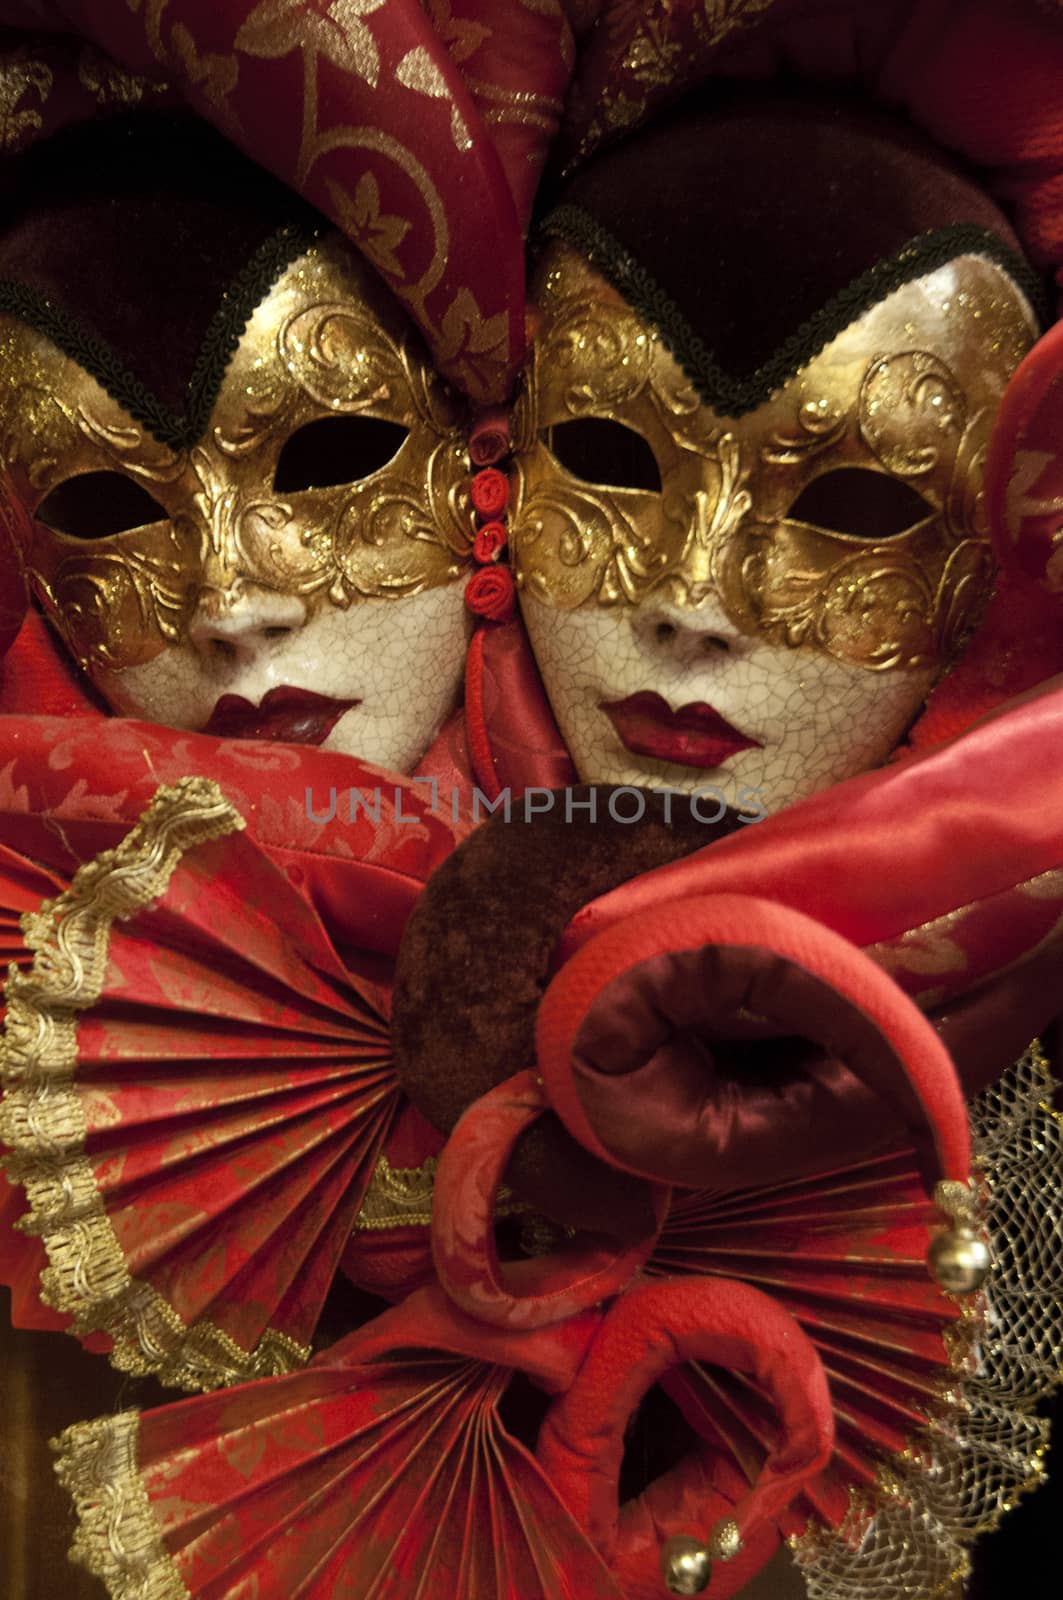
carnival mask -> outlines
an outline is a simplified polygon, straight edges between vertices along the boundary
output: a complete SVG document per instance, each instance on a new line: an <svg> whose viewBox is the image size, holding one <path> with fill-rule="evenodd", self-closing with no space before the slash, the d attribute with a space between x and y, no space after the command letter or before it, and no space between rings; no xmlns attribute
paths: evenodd
<svg viewBox="0 0 1063 1600"><path fill-rule="evenodd" d="M1036 333L1027 300L995 262L968 254L899 287L868 308L759 405L733 416L706 405L657 331L567 244L548 243L534 283L543 318L523 403L523 442L513 540L524 615L549 698L582 779L689 791L714 786L739 808L773 810L878 763L891 750L978 620L991 586L991 565L981 505L983 460L998 399Z"/></svg>
<svg viewBox="0 0 1063 1600"><path fill-rule="evenodd" d="M72 653L113 708L125 714L222 735L291 739L329 746L402 771L412 768L457 698L467 637L461 581L470 545L458 492L467 469L455 404L412 345L396 306L346 247L335 237L316 245L285 270L251 316L221 384L207 428L191 449L163 446L80 366L41 334L9 316L0 321L0 444L9 508L32 587Z"/></svg>

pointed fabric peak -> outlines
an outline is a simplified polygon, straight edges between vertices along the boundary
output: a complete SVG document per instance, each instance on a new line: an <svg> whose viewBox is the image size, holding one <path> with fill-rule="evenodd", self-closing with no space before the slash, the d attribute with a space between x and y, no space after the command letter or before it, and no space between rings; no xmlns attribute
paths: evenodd
<svg viewBox="0 0 1063 1600"><path fill-rule="evenodd" d="M420 328L439 370L477 404L504 401L525 351L523 228L570 69L571 35L558 5L434 0L427 10L413 0L171 0L165 5L100 7L91 0L42 0L31 8L17 2L0 5L0 23L78 31L133 73L164 77L224 134L330 218L365 255Z"/></svg>
<svg viewBox="0 0 1063 1600"><path fill-rule="evenodd" d="M858 89L866 101L906 112L923 131L985 172L987 189L1008 208L1027 253L1037 265L1063 273L1063 114L1058 88L1063 66L1063 7L1054 0L1018 5L1012 0L883 0L871 7L863 0L834 0L827 20L819 0L717 0L711 7L692 0L602 0L595 28L580 40L579 65L567 99L555 165L570 171L600 148L648 122L689 91L706 82L824 82Z"/></svg>
<svg viewBox="0 0 1063 1600"><path fill-rule="evenodd" d="M558 0L436 0L424 0L425 8L440 39L460 73L496 149L510 188L523 232L527 230L542 171L557 133L575 57L573 32Z"/></svg>

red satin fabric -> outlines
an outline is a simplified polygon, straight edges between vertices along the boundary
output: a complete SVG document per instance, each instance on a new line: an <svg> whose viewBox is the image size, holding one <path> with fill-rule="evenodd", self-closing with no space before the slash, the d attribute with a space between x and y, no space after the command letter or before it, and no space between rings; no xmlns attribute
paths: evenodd
<svg viewBox="0 0 1063 1600"><path fill-rule="evenodd" d="M466 715L468 720L470 752L475 779L492 801L507 789L518 795L527 788L560 789L577 782L577 776L550 709L522 622L518 618L506 624L478 628L471 643L466 668Z"/></svg>
<svg viewBox="0 0 1063 1600"><path fill-rule="evenodd" d="M971 1164L967 1110L953 1064L930 1024L873 961L818 922L753 897L709 896L666 905L604 931L572 959L554 980L539 1007L536 1032L539 1065L551 1102L575 1137L600 1157L644 1178L696 1188L717 1182L712 1159L718 1142L713 1039L741 1034L742 1019L816 1041L830 1057L843 1060L905 1119L920 1144L931 1134L936 1158L934 1177L966 1182Z"/></svg>
<svg viewBox="0 0 1063 1600"><path fill-rule="evenodd" d="M803 911L861 946L896 938L906 931L1034 880L1063 864L1063 773L1045 760L1045 754L1063 747L1063 685L1056 679L1019 704L1005 708L942 749L849 780L713 844L709 848L624 885L588 905L568 925L554 960L558 967L603 927L689 894L741 892L761 896ZM1000 946L996 955L1001 967L1025 951Z"/></svg>
<svg viewBox="0 0 1063 1600"><path fill-rule="evenodd" d="M190 774L212 778L244 818L253 837L266 848L327 923L338 943L392 955L421 884L453 848L457 837L444 808L433 807L430 787L337 753L264 741L220 739L123 719L20 717L0 717L0 834L11 846L54 871L71 874L81 862L114 845L143 812L157 788Z"/></svg>

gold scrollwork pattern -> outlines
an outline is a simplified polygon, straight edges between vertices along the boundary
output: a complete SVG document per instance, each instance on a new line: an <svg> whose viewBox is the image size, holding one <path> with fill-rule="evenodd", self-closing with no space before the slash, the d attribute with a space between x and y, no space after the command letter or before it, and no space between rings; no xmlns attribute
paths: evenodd
<svg viewBox="0 0 1063 1600"><path fill-rule="evenodd" d="M40 335L8 318L0 343L10 377L0 402L0 458L10 496L29 513L19 541L30 581L76 659L85 667L121 670L180 642L203 595L224 609L247 583L344 607L356 599L411 596L459 578L471 555L467 462L457 403L428 365L392 304L339 241L323 241L288 268L254 314L219 391L206 436L190 450L177 451L157 442L81 369ZM376 418L395 424L400 442L392 459L332 486L279 495L273 483L284 446L299 428L334 416ZM147 487L160 508L157 521L89 542L54 531L32 517L54 486L93 470L117 472ZM396 242L389 218L380 218L383 249ZM373 204L372 179L364 201Z"/></svg>
<svg viewBox="0 0 1063 1600"><path fill-rule="evenodd" d="M100 998L107 972L111 927L161 898L186 851L244 828L243 820L211 780L190 777L157 792L143 816L121 843L80 868L66 892L23 920L25 943L35 956L29 973L12 972L6 985L7 1019L0 1050L0 1075L5 1093L0 1110L0 1138L12 1153L3 1162L10 1176L24 1186L29 1204L28 1228L41 1236L50 1262L42 1277L42 1299L73 1319L78 1334L101 1330L113 1339L112 1363L119 1369L189 1389L207 1389L291 1370L307 1361L311 1352L281 1332L269 1329L252 1352L241 1349L222 1329L205 1320L189 1326L150 1284L132 1278L98 1188L92 1163L87 1154L84 1109L74 1083L78 1065L77 1018Z"/></svg>
<svg viewBox="0 0 1063 1600"><path fill-rule="evenodd" d="M808 647L870 671L936 669L953 659L978 620L990 586L992 566L981 488L991 420L1008 379L1031 340L1022 298L1002 290L999 269L975 257L963 257L933 279L903 286L867 311L755 411L736 419L716 412L694 389L658 332L610 289L566 243L549 243L535 280L544 320L515 420L519 474L512 532L518 583L525 592L562 610L584 605L641 604L654 590L691 607L713 594L741 631L790 648ZM865 536L858 524L816 526L792 509L816 480L838 468L903 484L913 503L911 525L882 536ZM660 471L660 492L588 482L562 465L559 429L587 417L622 425L648 443Z"/></svg>

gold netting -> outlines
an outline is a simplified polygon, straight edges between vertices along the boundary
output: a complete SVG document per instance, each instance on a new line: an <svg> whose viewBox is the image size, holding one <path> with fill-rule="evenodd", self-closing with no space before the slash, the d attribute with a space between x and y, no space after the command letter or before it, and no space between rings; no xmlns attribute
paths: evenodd
<svg viewBox="0 0 1063 1600"><path fill-rule="evenodd" d="M952 1377L935 1410L902 1454L883 1461L875 1497L854 1494L846 1517L836 1531L814 1526L790 1542L810 1600L944 1600L969 1570L968 1548L977 1535L994 1527L1022 1495L1043 1481L1048 1425L1034 1410L1060 1379L1063 1368L1063 1256L1058 1247L1058 1219L1063 1203L1063 1120L1051 1107L1055 1081L1037 1040L1003 1078L974 1101L971 1110L975 1163L984 1182L993 1265L987 1286L952 1345Z"/></svg>
<svg viewBox="0 0 1063 1600"><path fill-rule="evenodd" d="M113 922L134 915L162 897L186 851L244 828L243 820L212 780L187 776L171 788L160 788L131 832L115 847L79 868L68 890L21 920L26 946L35 953L31 971L22 975L12 966L5 989L8 1009L5 1034L0 1039L0 1139L11 1151L3 1166L25 1189L30 1208L24 1227L41 1236L51 1263L42 1275L42 1299L73 1319L77 1334L102 1331L114 1340L111 1362L120 1369L187 1389L202 1390L290 1370L308 1360L310 1351L277 1330L268 1330L251 1353L244 1350L217 1326L203 1319L190 1327L151 1285L131 1278L85 1151L86 1130L81 1099L74 1082L78 1064L77 1018L100 999L106 977Z"/></svg>

